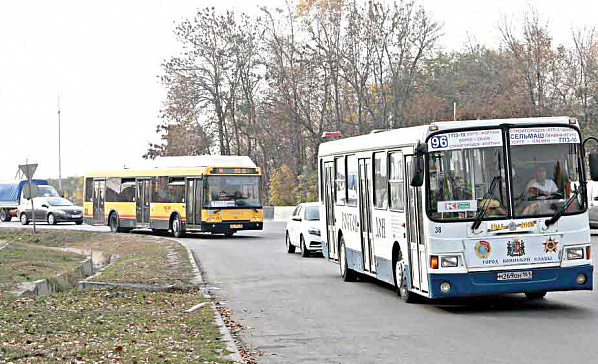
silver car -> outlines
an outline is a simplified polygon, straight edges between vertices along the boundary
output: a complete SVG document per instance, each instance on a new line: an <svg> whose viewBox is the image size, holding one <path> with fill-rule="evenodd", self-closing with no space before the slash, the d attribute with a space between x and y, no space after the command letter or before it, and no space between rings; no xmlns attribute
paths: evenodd
<svg viewBox="0 0 598 364"><path fill-rule="evenodd" d="M71 201L60 197L35 197L33 200L36 221L45 221L50 225L54 225L60 222L74 222L78 225L81 225L83 221L83 211L82 207L74 205ZM19 205L19 219L23 225L27 225L33 219L30 199L26 203Z"/></svg>

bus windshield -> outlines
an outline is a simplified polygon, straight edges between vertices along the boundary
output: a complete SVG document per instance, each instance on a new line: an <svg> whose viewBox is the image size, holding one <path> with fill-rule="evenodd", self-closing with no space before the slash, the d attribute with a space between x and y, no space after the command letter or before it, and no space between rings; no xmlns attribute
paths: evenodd
<svg viewBox="0 0 598 364"><path fill-rule="evenodd" d="M500 129L446 133L433 136L428 142L428 171L429 175L428 208L430 218L438 220L451 220L472 219L476 217L480 208L485 208L485 218L505 218L508 214L508 206L506 190L505 161L503 150L502 133Z"/></svg>
<svg viewBox="0 0 598 364"><path fill-rule="evenodd" d="M209 208L236 207L261 207L260 188L260 177L256 176L208 176L207 178L204 202L204 207Z"/></svg>
<svg viewBox="0 0 598 364"><path fill-rule="evenodd" d="M512 181L515 217L528 217L549 216L555 214L567 201L580 186L581 162L579 151L579 135L575 129L563 127L552 127L550 128L522 128L510 130L510 159L512 163ZM580 212L585 208L582 198L583 194L579 193L566 210L564 214Z"/></svg>

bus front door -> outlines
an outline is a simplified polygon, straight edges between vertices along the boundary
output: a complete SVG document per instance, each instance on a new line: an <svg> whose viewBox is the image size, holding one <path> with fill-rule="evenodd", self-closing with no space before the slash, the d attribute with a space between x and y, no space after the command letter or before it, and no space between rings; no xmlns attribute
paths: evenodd
<svg viewBox="0 0 598 364"><path fill-rule="evenodd" d="M375 264L374 251L372 235L372 225L371 221L372 215L372 206L371 193L372 177L371 158L366 158L364 159L359 159L359 197L360 223L361 243L363 255L363 263L364 271L374 273L376 272Z"/></svg>
<svg viewBox="0 0 598 364"><path fill-rule="evenodd" d="M93 225L103 225L105 222L104 210L105 196L105 180L94 180L93 183Z"/></svg>
<svg viewBox="0 0 598 364"><path fill-rule="evenodd" d="M136 226L143 227L149 227L150 217L150 199L151 189L150 185L151 179L136 179Z"/></svg>
<svg viewBox="0 0 598 364"><path fill-rule="evenodd" d="M335 234L335 226L334 203L334 182L333 178L334 174L334 162L326 162L324 165L324 190L325 206L327 233L327 239L328 259L334 260L338 260Z"/></svg>
<svg viewBox="0 0 598 364"><path fill-rule="evenodd" d="M197 178L188 178L186 185L186 226L195 225L201 225L201 211L202 191L203 187L202 180Z"/></svg>
<svg viewBox="0 0 598 364"><path fill-rule="evenodd" d="M411 155L405 155L405 174L406 178L405 183L407 187L406 215L407 217L407 235L409 250L410 270L413 288L422 292L428 292L428 287L427 268L426 259L425 240L423 236L422 217L422 198L421 187L412 187L410 184L412 177L412 166L414 157Z"/></svg>

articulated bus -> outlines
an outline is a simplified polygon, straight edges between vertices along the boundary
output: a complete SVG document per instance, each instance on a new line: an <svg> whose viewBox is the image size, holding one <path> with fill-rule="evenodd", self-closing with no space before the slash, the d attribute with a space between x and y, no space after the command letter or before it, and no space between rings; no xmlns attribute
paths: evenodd
<svg viewBox="0 0 598 364"><path fill-rule="evenodd" d="M84 207L84 222L93 225L109 225L112 232L127 232L136 228L149 228L155 231L171 231L175 237L180 237L186 232L207 232L223 234L228 237L241 230L263 230L263 213L261 201L261 171L248 157L230 156L195 156L193 157L163 157L151 168L96 172L85 175Z"/></svg>
<svg viewBox="0 0 598 364"><path fill-rule="evenodd" d="M442 122L381 132L322 143L319 149L320 192L323 250L326 258L340 265L340 273L345 282L366 274L395 286L402 300L409 302L421 296L432 299L510 293L524 293L530 298L543 298L548 291L593 290L593 269L587 207L584 145L577 120L567 117ZM598 155L591 153L589 160L592 179L598 179Z"/></svg>

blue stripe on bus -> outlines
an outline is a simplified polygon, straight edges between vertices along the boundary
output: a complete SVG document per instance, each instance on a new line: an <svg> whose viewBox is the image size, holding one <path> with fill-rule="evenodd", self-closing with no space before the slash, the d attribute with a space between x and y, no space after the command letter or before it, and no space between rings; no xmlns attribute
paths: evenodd
<svg viewBox="0 0 598 364"><path fill-rule="evenodd" d="M546 291L593 290L593 265L584 265L582 266L509 270L464 273L456 274L429 274L430 294L431 298L453 297L483 295ZM497 272L517 272L519 271L532 271L532 279L526 280L517 280L497 281ZM451 286L450 292L445 294L440 291L441 282L449 282ZM585 274L587 279L585 284L576 284L576 277L580 274Z"/></svg>

